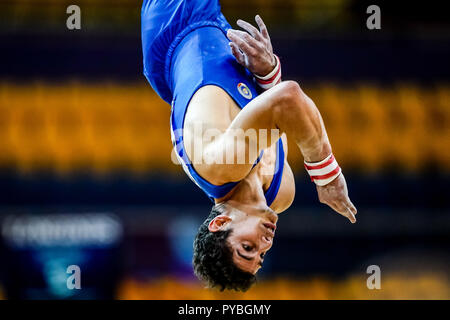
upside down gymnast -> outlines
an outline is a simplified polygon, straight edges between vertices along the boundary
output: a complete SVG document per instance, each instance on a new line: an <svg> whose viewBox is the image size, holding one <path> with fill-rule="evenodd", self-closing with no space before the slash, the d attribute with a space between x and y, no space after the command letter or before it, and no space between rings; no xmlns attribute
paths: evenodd
<svg viewBox="0 0 450 320"><path fill-rule="evenodd" d="M170 124L175 153L184 170L194 183L204 191L214 204L210 213L199 229L194 242L193 266L195 274L209 287L246 291L256 280L255 275L262 265L266 252L271 248L279 214L289 208L294 199L295 191L294 177L287 160L287 139L293 139L304 157L305 167L316 187L319 200L354 223L357 210L349 199L345 178L333 154L321 116L315 104L294 81L281 81L281 60L274 54L267 28L259 16L254 17L257 27L239 19L237 25L244 30L234 30L222 14L218 0L144 0L141 15L144 74L158 95L172 106Z"/></svg>

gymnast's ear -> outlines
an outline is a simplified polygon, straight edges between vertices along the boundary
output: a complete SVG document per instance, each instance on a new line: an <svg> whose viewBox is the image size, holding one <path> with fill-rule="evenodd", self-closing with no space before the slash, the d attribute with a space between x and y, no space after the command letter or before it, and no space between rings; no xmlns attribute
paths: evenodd
<svg viewBox="0 0 450 320"><path fill-rule="evenodd" d="M209 223L208 228L210 232L216 232L224 229L225 226L232 220L229 216L223 215L219 215L216 217Z"/></svg>

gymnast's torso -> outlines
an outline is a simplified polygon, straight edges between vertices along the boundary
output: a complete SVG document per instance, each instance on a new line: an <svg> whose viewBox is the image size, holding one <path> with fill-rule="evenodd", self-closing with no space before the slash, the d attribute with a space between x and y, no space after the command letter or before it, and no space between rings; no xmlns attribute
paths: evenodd
<svg viewBox="0 0 450 320"><path fill-rule="evenodd" d="M236 62L230 50L226 33L230 26L221 12L218 1L187 0L163 1L145 0L142 9L142 35L144 74L154 89L172 108L170 123L172 139L177 156L185 171L192 181L203 190L210 199L217 202L242 183L251 183L256 179L261 186L269 206L276 211L280 212L290 205L294 196L294 185L292 172L286 160L287 146L285 137L280 139L270 147L262 151L247 177L241 181L221 181L213 176L203 177L202 173L207 172L204 164L192 163L193 155L191 149L184 146L192 144L197 138L192 128L200 113L203 119L211 120L211 124L203 123L206 127L210 125L217 129L223 124L228 123L253 99L260 93L250 72ZM220 98L220 103L209 105L207 109L201 108L195 101L202 98L205 91L211 92L211 86L216 98Z"/></svg>

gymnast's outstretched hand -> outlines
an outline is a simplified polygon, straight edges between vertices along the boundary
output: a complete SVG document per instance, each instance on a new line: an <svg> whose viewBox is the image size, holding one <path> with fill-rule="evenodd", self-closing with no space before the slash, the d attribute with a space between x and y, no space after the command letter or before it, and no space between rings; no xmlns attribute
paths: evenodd
<svg viewBox="0 0 450 320"><path fill-rule="evenodd" d="M261 76L265 76L271 72L275 67L277 62L273 52L271 41L266 27L263 21L259 15L256 15L255 20L259 28L259 30L248 22L239 19L236 24L246 31L229 29L227 35L230 40L230 46L233 54L237 61L255 75Z"/></svg>
<svg viewBox="0 0 450 320"><path fill-rule="evenodd" d="M328 184L324 186L317 186L318 197L320 202L326 204L338 213L349 219L351 223L356 223L356 218L357 210L349 198L348 194L347 185L343 174L341 173L337 178Z"/></svg>

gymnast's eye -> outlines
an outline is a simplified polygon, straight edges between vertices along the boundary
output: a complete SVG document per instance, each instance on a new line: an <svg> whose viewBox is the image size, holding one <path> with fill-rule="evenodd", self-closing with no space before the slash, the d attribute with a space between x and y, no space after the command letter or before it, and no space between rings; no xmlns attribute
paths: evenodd
<svg viewBox="0 0 450 320"><path fill-rule="evenodd" d="M252 247L246 244L243 244L242 246L245 251L250 252L252 249Z"/></svg>

